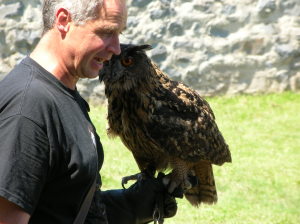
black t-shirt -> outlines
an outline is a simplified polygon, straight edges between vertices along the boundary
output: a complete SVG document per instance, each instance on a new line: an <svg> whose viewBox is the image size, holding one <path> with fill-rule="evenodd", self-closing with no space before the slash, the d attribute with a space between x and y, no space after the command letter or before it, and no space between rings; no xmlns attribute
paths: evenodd
<svg viewBox="0 0 300 224"><path fill-rule="evenodd" d="M78 212L81 204L95 177L99 172L103 162L103 150L98 136L88 114L88 105L81 97L78 92L68 89L51 74L44 69L29 57L25 57L0 83L0 195L19 206L31 215L30 223L46 223L65 224L72 223Z"/></svg>

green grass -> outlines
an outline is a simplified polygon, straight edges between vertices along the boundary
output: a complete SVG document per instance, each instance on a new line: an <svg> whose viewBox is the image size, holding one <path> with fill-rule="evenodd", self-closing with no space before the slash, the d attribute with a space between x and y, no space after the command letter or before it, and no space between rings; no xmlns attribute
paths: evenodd
<svg viewBox="0 0 300 224"><path fill-rule="evenodd" d="M254 223L263 224L300 224L300 94L287 92L286 93L252 96L216 97L207 99L215 113L218 125L231 149L233 162L220 166L214 166L215 179L217 185L219 201L216 205L210 206L206 205L195 208L190 205L183 199L178 200L178 212L174 218L165 220L166 224L184 223L195 224L250 224ZM120 188L121 177L137 172L137 167L130 153L122 144L119 139L108 139L106 135L106 107L93 107L90 115L96 126L104 147L105 155L105 161L101 173L103 180L103 189Z"/></svg>

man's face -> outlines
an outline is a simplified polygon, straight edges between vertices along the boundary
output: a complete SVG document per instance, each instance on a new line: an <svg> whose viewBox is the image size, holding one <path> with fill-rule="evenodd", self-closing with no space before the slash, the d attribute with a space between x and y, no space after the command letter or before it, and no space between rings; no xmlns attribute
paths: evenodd
<svg viewBox="0 0 300 224"><path fill-rule="evenodd" d="M119 35L125 27L127 15L125 0L104 0L104 6L101 10L99 19L86 22L86 24L79 26L77 26L71 23L69 32L66 36L67 49L68 55L65 62L66 65L69 69L72 75L78 78L93 78L97 77L99 72L103 66L103 62L110 59L113 54L120 54L120 50Z"/></svg>

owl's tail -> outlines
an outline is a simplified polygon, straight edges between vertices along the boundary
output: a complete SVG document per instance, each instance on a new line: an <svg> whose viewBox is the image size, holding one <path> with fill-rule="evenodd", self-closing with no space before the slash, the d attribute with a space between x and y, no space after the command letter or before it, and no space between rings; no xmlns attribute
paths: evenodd
<svg viewBox="0 0 300 224"><path fill-rule="evenodd" d="M212 204L217 202L217 193L214 178L213 171L211 163L210 163L206 161L201 161L193 168L195 172L195 174L198 179L199 183L194 187L193 187L185 192L185 196L190 203L194 206L198 206L202 203Z"/></svg>

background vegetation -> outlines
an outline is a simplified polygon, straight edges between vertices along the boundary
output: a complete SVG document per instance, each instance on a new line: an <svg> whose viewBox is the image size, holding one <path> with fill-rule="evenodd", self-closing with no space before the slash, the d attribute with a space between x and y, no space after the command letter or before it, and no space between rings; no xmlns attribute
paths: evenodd
<svg viewBox="0 0 300 224"><path fill-rule="evenodd" d="M178 213L174 218L165 220L165 224L185 223L196 224L247 224L251 223L274 224L296 224L300 223L300 143L300 94L287 92L286 93L254 96L216 97L207 99L215 113L219 127L231 148L233 163L229 163L219 167L214 165L215 178L217 186L219 199L218 204L211 206L206 205L195 208L188 204L186 200L178 200ZM118 139L108 139L106 135L106 108L103 106L91 108L91 116L96 126L105 150L105 161L101 172L104 189L120 188L121 177L137 172L137 167L130 153Z"/></svg>

